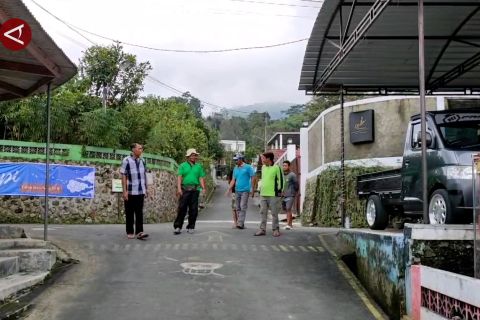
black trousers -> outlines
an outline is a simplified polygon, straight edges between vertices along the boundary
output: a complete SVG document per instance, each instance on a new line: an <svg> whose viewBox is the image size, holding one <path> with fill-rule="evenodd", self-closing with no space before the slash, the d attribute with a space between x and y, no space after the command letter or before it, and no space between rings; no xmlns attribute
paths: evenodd
<svg viewBox="0 0 480 320"><path fill-rule="evenodd" d="M144 195L128 195L128 201L124 201L125 206L126 222L126 230L127 234L137 234L143 231L143 215ZM134 228L134 221L135 223L135 231Z"/></svg>
<svg viewBox="0 0 480 320"><path fill-rule="evenodd" d="M174 229L178 228L182 229L184 220L188 209L188 222L187 229L195 229L195 225L198 213L198 206L199 190L193 190L189 191L183 190L183 194L179 200L179 204L176 218L174 222Z"/></svg>

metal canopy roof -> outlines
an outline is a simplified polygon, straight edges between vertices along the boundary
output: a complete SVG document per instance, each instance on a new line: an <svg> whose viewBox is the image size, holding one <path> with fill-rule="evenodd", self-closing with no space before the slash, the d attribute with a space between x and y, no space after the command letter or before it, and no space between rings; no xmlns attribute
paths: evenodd
<svg viewBox="0 0 480 320"><path fill-rule="evenodd" d="M12 18L19 18L27 22L30 26L32 30L32 39L29 45L24 49L20 51L10 51L0 44L0 101L14 99L28 96L37 92L44 91L44 86L51 81L52 88L56 87L66 82L76 74L77 68L53 41L40 25L22 2L21 0L0 0L0 24Z"/></svg>
<svg viewBox="0 0 480 320"><path fill-rule="evenodd" d="M300 79L299 90L305 90L307 94L321 94L338 93L342 85L345 94L419 94L418 31L418 0L325 0L313 28L306 50ZM480 93L480 0L424 0L425 42L425 69L427 94L445 93L476 94Z"/></svg>

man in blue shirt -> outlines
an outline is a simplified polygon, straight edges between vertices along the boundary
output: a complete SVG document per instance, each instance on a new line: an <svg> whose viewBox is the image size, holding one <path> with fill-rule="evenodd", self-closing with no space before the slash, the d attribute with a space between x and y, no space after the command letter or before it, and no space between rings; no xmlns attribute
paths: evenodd
<svg viewBox="0 0 480 320"><path fill-rule="evenodd" d="M236 202L237 212L237 223L236 227L239 229L244 229L245 220L246 216L246 212L248 205L248 199L251 192L253 197L253 191L252 189L255 173L251 165L244 162L244 156L241 154L236 154L234 158L237 164L233 172L233 179L231 180L227 194L231 192L233 187L235 187Z"/></svg>

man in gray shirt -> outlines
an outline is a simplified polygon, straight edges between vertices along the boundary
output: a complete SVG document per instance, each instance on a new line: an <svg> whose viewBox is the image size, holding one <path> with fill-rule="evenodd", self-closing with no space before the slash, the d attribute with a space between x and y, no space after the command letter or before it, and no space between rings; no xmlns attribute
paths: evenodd
<svg viewBox="0 0 480 320"><path fill-rule="evenodd" d="M293 227L293 219L292 208L295 202L296 197L299 189L297 175L289 169L291 164L290 161L286 160L283 163L283 167L285 186L283 195L282 206L283 210L286 211L287 217L287 225L285 226L285 230L291 230Z"/></svg>

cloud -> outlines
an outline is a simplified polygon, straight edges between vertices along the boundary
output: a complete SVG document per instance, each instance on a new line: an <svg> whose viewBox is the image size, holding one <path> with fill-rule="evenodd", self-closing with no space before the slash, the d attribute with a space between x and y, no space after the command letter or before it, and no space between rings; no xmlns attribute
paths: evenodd
<svg viewBox="0 0 480 320"><path fill-rule="evenodd" d="M258 4L225 0L211 0L207 2L195 0L137 0L133 6L128 0L69 0L36 0L41 4L69 23L97 33L125 41L154 47L203 50L268 45L308 37L319 9ZM297 89L306 43L302 42L284 47L216 54L194 54L168 53L125 46L126 51L136 54L140 61L150 61L153 67L152 76L183 91L189 91L199 98L221 106L230 107L268 101L286 101L294 103L306 102L310 99ZM90 43L38 8L29 0L25 3L47 31L72 60L76 63ZM146 80L144 94L153 94L167 97L177 94L153 82ZM91 35L84 35L98 43L105 44L110 42Z"/></svg>

